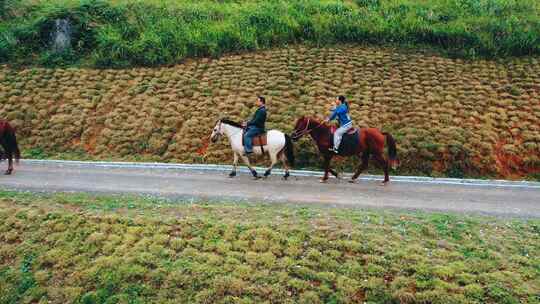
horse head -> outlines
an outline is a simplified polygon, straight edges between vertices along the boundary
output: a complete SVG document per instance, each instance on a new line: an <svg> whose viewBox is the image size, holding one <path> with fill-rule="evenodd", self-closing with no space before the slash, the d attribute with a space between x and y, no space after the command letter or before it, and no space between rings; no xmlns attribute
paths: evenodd
<svg viewBox="0 0 540 304"><path fill-rule="evenodd" d="M291 135L291 138L296 141L300 139L303 135L310 134L313 130L326 126L324 122L320 122L316 119L312 117L307 117L303 116L297 120L294 131Z"/></svg>
<svg viewBox="0 0 540 304"><path fill-rule="evenodd" d="M291 138L295 141L299 140L302 136L310 132L308 131L309 127L309 123L310 119L304 116L297 120L294 130L291 135Z"/></svg>
<svg viewBox="0 0 540 304"><path fill-rule="evenodd" d="M222 124L222 119L218 120L214 128L210 137L210 139L213 143L217 142L220 136L223 135Z"/></svg>

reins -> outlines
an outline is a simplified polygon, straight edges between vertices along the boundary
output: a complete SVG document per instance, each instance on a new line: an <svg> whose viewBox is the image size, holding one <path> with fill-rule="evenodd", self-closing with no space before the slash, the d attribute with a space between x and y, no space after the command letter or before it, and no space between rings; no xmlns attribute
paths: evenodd
<svg viewBox="0 0 540 304"><path fill-rule="evenodd" d="M292 135L293 138L299 138L305 135L310 133L314 130L322 126L324 122L320 122L317 126L308 130L311 118L308 118L308 120L304 129L305 130L299 131L295 131Z"/></svg>
<svg viewBox="0 0 540 304"><path fill-rule="evenodd" d="M208 147L210 143L210 141L208 138L207 140L203 140L203 145L202 147L198 149L197 153L203 157L205 157L207 152ZM223 122L220 119L218 128L219 132L217 132L217 137L216 141L220 139L223 134L222 127ZM245 130L245 128L241 128L235 127L238 128L239 130L232 134L231 137ZM236 127L231 125L229 126Z"/></svg>

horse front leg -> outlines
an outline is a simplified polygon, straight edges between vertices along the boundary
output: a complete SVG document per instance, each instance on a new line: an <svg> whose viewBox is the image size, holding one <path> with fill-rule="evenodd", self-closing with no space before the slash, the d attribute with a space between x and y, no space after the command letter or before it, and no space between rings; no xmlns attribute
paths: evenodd
<svg viewBox="0 0 540 304"><path fill-rule="evenodd" d="M257 172L251 165L248 157L244 155L241 156L244 163L246 164L250 171L253 176L254 179L258 179L262 178L258 176Z"/></svg>
<svg viewBox="0 0 540 304"><path fill-rule="evenodd" d="M5 171L5 175L11 175L13 171L13 158L12 153L8 152L7 154L8 162L8 168L6 172Z"/></svg>
<svg viewBox="0 0 540 304"><path fill-rule="evenodd" d="M234 153L233 163L233 167L232 171L229 175L230 178L232 178L236 176L237 175L236 170L237 172L238 158L238 154L236 152L232 152Z"/></svg>
<svg viewBox="0 0 540 304"><path fill-rule="evenodd" d="M324 183L328 180L328 177L330 169L330 162L332 157L327 155L325 155L324 158L324 164L323 162L324 170L324 175L322 179L321 177L321 182Z"/></svg>

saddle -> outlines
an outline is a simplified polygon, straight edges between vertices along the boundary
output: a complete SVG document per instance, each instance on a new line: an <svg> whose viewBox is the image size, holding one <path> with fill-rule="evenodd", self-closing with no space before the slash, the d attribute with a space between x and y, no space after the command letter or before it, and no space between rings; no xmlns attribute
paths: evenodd
<svg viewBox="0 0 540 304"><path fill-rule="evenodd" d="M267 145L267 135L268 134L264 133L263 134L255 136L253 139L253 145L256 146L261 146L261 148L266 145Z"/></svg>
<svg viewBox="0 0 540 304"><path fill-rule="evenodd" d="M252 141L253 143L253 147L257 147L258 146L260 147L262 152L264 153L264 149L263 147L267 145L267 133L265 132L261 134L253 137ZM244 138L246 129L244 129L242 135L242 143L244 142Z"/></svg>
<svg viewBox="0 0 540 304"><path fill-rule="evenodd" d="M343 135L338 151L340 155L350 155L354 154L357 149L358 145L360 145L360 129L356 128L351 128ZM332 127L331 130L332 134L329 142L333 142L333 138L334 134L338 127Z"/></svg>

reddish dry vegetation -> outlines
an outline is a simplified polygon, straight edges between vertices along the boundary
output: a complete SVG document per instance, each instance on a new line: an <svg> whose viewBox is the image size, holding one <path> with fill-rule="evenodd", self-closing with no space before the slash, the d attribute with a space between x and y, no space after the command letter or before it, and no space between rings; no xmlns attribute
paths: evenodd
<svg viewBox="0 0 540 304"><path fill-rule="evenodd" d="M0 76L0 117L6 117L18 127L24 150L39 148L49 152L82 151L96 158L141 159L184 162L203 162L199 154L212 127L220 116L243 121L253 110L253 100L257 94L266 94L270 113L268 126L290 132L296 119L303 115L320 115L328 112L328 102L340 93L348 96L352 102L351 113L357 125L381 128L397 137L403 173L490 175L511 178L540 173L540 58L533 57L495 61L467 61L446 58L433 54L366 47L312 48L300 47L190 61L170 67L117 70L14 68L2 66ZM204 162L229 162L231 157L226 142L210 146ZM316 165L320 161L303 150L313 151L313 144L305 139L297 150L301 165Z"/></svg>

